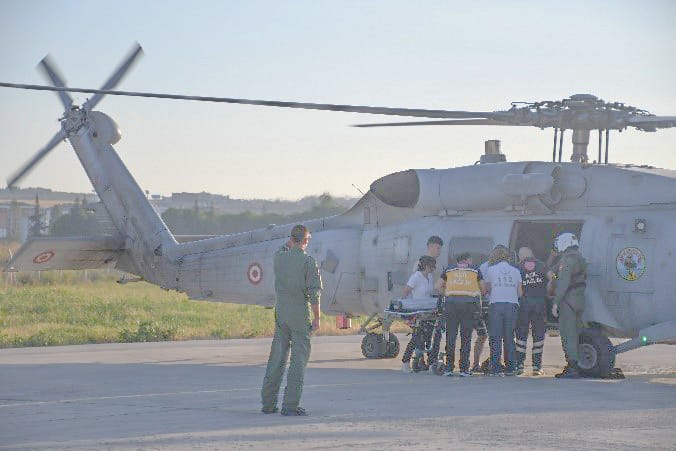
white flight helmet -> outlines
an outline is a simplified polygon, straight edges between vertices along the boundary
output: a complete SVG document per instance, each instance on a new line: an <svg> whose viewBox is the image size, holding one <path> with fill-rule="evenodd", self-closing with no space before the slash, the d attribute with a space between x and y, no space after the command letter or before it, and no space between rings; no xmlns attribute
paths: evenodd
<svg viewBox="0 0 676 451"><path fill-rule="evenodd" d="M555 240L555 246L558 252L563 252L568 248L572 246L579 246L578 239L576 235L572 233L567 232L559 235Z"/></svg>

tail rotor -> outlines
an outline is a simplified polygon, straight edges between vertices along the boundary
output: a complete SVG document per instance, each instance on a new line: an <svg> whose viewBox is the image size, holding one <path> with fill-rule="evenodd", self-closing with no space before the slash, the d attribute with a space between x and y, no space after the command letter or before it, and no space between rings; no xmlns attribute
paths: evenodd
<svg viewBox="0 0 676 451"><path fill-rule="evenodd" d="M7 184L8 188L12 188L38 163L53 149L62 141L66 139L66 134L62 129L50 140L48 144L35 154L31 160L24 164L21 169L16 172L8 179Z"/></svg>
<svg viewBox="0 0 676 451"><path fill-rule="evenodd" d="M60 73L49 55L47 55L40 63L38 67L55 88L61 88L61 90L56 91L65 110L65 116L66 118L74 106L72 97L65 89L67 89L64 77ZM67 135L66 131L62 129L53 136L46 146L41 149L26 163L8 179L7 184L9 188L15 187L18 182L25 176L62 141L66 139ZM137 42L121 64L104 84L102 90L113 90L121 81L129 70L143 53L141 46ZM83 108L86 111L90 111L101 101L105 94L103 93L96 93L93 97L84 103Z"/></svg>
<svg viewBox="0 0 676 451"><path fill-rule="evenodd" d="M111 76L103 85L100 90L103 91L114 90L128 72L143 54L143 50L138 41L132 48L127 56L122 63ZM88 111L93 110L100 101L101 101L105 94L101 93L96 93L92 98L88 100L83 104L83 108Z"/></svg>
<svg viewBox="0 0 676 451"><path fill-rule="evenodd" d="M42 70L43 74L55 87L64 88L66 87L65 79L60 73L49 55L46 55L38 65L38 69ZM73 104L73 100L69 93L65 91L57 91L63 105L65 112L69 110Z"/></svg>

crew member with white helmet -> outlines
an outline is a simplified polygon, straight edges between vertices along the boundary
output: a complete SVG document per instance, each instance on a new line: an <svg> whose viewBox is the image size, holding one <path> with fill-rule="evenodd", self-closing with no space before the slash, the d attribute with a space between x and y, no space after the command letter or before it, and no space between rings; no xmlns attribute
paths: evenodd
<svg viewBox="0 0 676 451"><path fill-rule="evenodd" d="M578 249L579 244L577 236L572 233L567 232L559 235L555 241L556 250L561 254L556 274L552 312L555 316L559 316L559 325L562 344L567 363L563 371L554 377L561 378L576 378L580 377L578 365L578 338L580 330L581 316L585 306L584 290L586 286L587 270L587 263Z"/></svg>

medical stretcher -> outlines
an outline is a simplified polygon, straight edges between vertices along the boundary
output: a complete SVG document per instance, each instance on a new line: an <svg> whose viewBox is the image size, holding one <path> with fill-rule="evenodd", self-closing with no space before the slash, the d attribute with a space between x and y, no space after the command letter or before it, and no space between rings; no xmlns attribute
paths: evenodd
<svg viewBox="0 0 676 451"><path fill-rule="evenodd" d="M443 300L436 297L414 299L410 298L392 300L388 308L384 312L385 319L389 321L401 320L411 327L412 331L411 341L415 344L411 361L411 367L415 373L431 368L431 372L440 373L444 366L445 353L440 353L441 338L445 330L445 319L443 313Z"/></svg>

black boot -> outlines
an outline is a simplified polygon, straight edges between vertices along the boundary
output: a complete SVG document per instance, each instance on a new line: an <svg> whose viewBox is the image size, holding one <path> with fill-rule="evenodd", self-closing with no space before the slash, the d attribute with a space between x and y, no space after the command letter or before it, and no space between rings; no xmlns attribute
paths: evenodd
<svg viewBox="0 0 676 451"><path fill-rule="evenodd" d="M555 375L555 378L568 378L572 379L581 378L580 374L578 370L577 363L573 361L569 362L561 373Z"/></svg>

